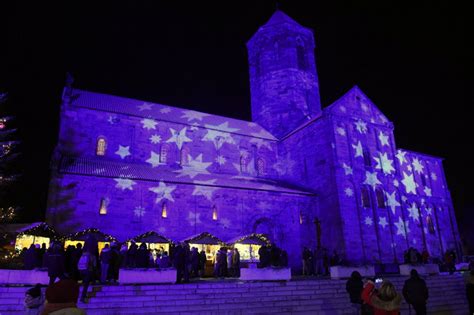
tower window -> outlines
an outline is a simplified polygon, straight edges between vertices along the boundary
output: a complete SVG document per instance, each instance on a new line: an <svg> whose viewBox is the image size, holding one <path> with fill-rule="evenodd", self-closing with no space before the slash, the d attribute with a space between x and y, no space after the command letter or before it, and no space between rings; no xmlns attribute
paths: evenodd
<svg viewBox="0 0 474 315"><path fill-rule="evenodd" d="M364 163L365 167L370 168L372 167L371 156L370 152L365 146L363 149L363 153Z"/></svg>
<svg viewBox="0 0 474 315"><path fill-rule="evenodd" d="M435 234L435 230L433 222L431 215L430 215L426 217L427 224L429 233L431 234Z"/></svg>
<svg viewBox="0 0 474 315"><path fill-rule="evenodd" d="M167 212L168 212L167 204L165 201L162 205L162 212L161 214L162 218L167 218L168 216Z"/></svg>
<svg viewBox="0 0 474 315"><path fill-rule="evenodd" d="M165 143L161 145L160 154L160 162L163 163L167 163L168 156L169 150L169 145Z"/></svg>
<svg viewBox="0 0 474 315"><path fill-rule="evenodd" d="M307 64L305 50L304 46L302 44L298 44L297 49L297 59L298 69L305 70L307 69Z"/></svg>
<svg viewBox="0 0 474 315"><path fill-rule="evenodd" d="M180 164L181 166L185 166L189 164L189 155L190 151L188 147L187 146L183 146L180 152Z"/></svg>
<svg viewBox="0 0 474 315"><path fill-rule="evenodd" d="M381 188L377 188L376 191L376 193L377 207L381 209L385 209L386 207L385 202L385 198L383 190Z"/></svg>
<svg viewBox="0 0 474 315"><path fill-rule="evenodd" d="M257 172L259 176L261 176L265 174L265 162L263 158L258 158L256 164Z"/></svg>
<svg viewBox="0 0 474 315"><path fill-rule="evenodd" d="M368 188L366 186L362 186L361 189L361 197L362 207L366 208L370 208L370 196Z"/></svg>
<svg viewBox="0 0 474 315"><path fill-rule="evenodd" d="M246 174L250 173L249 172L248 167L249 167L249 163L250 161L248 152L245 152L241 155L240 160L240 169L241 173Z"/></svg>
<svg viewBox="0 0 474 315"><path fill-rule="evenodd" d="M99 137L97 141L96 148L96 155L99 156L104 156L106 151L106 144L107 146L106 139L103 137Z"/></svg>

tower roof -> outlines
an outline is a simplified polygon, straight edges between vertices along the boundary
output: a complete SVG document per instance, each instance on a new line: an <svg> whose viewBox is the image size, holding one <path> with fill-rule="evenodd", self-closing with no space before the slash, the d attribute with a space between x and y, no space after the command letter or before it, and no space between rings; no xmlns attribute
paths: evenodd
<svg viewBox="0 0 474 315"><path fill-rule="evenodd" d="M276 10L274 14L273 14L265 25L265 26L281 24L286 23L288 23L300 26L300 27L302 26L282 11L280 10Z"/></svg>

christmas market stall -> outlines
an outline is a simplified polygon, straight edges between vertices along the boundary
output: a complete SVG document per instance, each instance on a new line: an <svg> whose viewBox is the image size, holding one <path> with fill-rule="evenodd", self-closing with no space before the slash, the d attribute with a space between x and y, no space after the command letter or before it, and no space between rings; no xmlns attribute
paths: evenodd
<svg viewBox="0 0 474 315"><path fill-rule="evenodd" d="M188 244L190 248L194 247L198 249L200 253L203 249L206 254L206 262L204 276L212 276L214 272L214 267L216 255L217 251L223 246L225 246L225 243L215 236L207 232L203 232L203 233L190 237L182 241Z"/></svg>
<svg viewBox="0 0 474 315"><path fill-rule="evenodd" d="M239 251L240 257L241 262L259 262L259 256L258 252L261 247L270 245L269 239L263 234L258 234L255 233L236 238L226 242L231 245Z"/></svg>
<svg viewBox="0 0 474 315"><path fill-rule="evenodd" d="M16 235L15 248L16 251L21 251L24 247L29 248L33 244L37 244L41 245L44 243L46 244L46 248L48 248L51 242L55 240L59 240L61 238L56 231L50 226L44 222L38 222L26 226L17 230L18 234Z"/></svg>
<svg viewBox="0 0 474 315"><path fill-rule="evenodd" d="M84 247L85 241L92 240L97 241L98 245L98 252L100 253L106 244L110 244L112 242L116 242L117 240L116 238L110 235L103 232L96 228L90 228L83 230L76 233L72 233L65 237L64 247L66 248L70 245L76 246L80 242Z"/></svg>
<svg viewBox="0 0 474 315"><path fill-rule="evenodd" d="M135 242L138 247L143 243L147 244L147 248L153 251L154 260L156 260L156 256L158 252L162 253L165 252L170 253L170 246L172 243L172 241L164 236L154 231L151 231L144 233L133 238L127 241L127 246L130 247L131 241Z"/></svg>

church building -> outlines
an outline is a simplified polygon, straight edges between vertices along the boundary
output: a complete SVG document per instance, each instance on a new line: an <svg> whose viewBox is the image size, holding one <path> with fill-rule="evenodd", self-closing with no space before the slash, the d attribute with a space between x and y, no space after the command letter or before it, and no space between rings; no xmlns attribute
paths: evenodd
<svg viewBox="0 0 474 315"><path fill-rule="evenodd" d="M393 132L394 125L358 87L353 87L330 106L321 106L314 51L315 44L312 30L301 25L279 10L247 42L250 78L252 121L244 121L176 107L66 87L62 98L59 140L54 153L46 221L64 234L93 227L117 237L121 241L149 231L155 231L175 241L180 241L202 232L208 232L225 241L253 233L266 234L271 241L288 252L289 264L296 269L301 268L302 247L316 248L318 243L331 253L335 250L349 263L403 262L403 253L408 248L427 249L431 256L441 256L447 250L460 251L458 230L441 158L397 148Z"/></svg>

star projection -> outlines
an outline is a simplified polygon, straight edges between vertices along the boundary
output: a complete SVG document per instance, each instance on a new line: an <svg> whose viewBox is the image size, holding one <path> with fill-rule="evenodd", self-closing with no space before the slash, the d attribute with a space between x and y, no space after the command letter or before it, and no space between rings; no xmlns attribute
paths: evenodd
<svg viewBox="0 0 474 315"><path fill-rule="evenodd" d="M409 245L420 249L427 248L431 257L442 257L447 249L458 250L459 239L452 202L446 182L441 158L397 148L393 132L396 121L392 123L359 87L354 86L331 104L321 104L314 52L315 43L312 31L302 26L281 11L276 11L265 26L259 29L247 43L249 66L252 121L245 121L172 106L65 87L60 120L67 130L60 129L59 142L54 155L46 218L61 234L75 233L93 226L123 241L150 231L157 231L176 242L203 232L211 233L225 242L254 233L268 235L269 240L288 252L289 264L297 273L301 268L301 251L303 247L316 248L315 221L321 230L321 245L331 252L336 249L349 264L391 263L403 261L403 254ZM102 211L103 200L111 201L106 211ZM234 111L242 111L244 107L236 107Z"/></svg>

